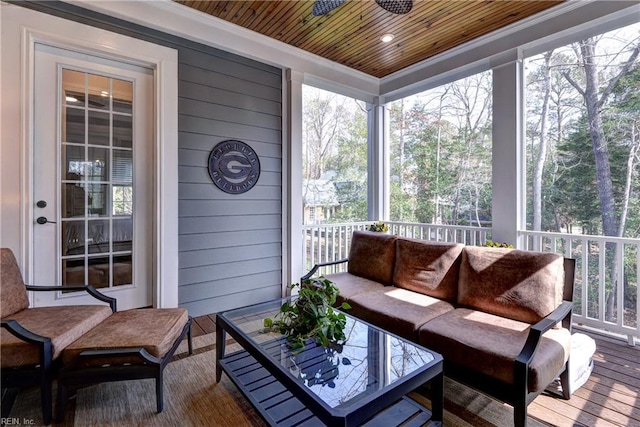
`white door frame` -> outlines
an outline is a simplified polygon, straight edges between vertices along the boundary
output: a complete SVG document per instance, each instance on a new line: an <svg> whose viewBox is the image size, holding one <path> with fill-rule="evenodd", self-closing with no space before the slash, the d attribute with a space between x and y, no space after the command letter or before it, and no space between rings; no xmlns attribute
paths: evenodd
<svg viewBox="0 0 640 427"><path fill-rule="evenodd" d="M153 307L178 307L178 211L177 80L177 51L173 49L22 8L2 4L3 49L10 43L20 43L19 53L15 50L3 56L2 75L4 81L2 106L3 118L2 168L18 159L8 159L15 150L8 147L7 137L20 142L19 153L19 182L10 187L6 181L2 183L3 197L2 215L3 231L7 230L7 220L15 206L7 204L5 211L5 201L12 197L19 197L20 202L19 241L2 236L2 246L13 246L23 270L26 283L30 284L34 269L32 244L35 202L31 193L33 165L33 136L34 116L33 112L35 43L40 43L143 66L154 70L155 123L154 132L154 148L153 241L148 243L153 245ZM20 118L18 131L7 131L10 110ZM11 90L9 79L16 83ZM13 105L10 101L11 95L15 95Z"/></svg>

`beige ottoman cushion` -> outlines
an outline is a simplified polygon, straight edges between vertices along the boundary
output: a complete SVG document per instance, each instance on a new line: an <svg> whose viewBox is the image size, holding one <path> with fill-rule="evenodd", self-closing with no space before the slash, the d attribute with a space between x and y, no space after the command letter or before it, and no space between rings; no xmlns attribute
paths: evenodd
<svg viewBox="0 0 640 427"><path fill-rule="evenodd" d="M154 357L161 358L168 352L179 337L188 320L187 310L183 308L161 309L138 309L116 312L98 326L67 347L63 354L63 364L68 365L74 363L82 351L93 350L143 348ZM92 360L91 364L100 365L110 362L104 358ZM141 362L136 358L132 358L130 363ZM119 357L116 362L123 363L123 358ZM83 366L87 366L87 362L83 360Z"/></svg>

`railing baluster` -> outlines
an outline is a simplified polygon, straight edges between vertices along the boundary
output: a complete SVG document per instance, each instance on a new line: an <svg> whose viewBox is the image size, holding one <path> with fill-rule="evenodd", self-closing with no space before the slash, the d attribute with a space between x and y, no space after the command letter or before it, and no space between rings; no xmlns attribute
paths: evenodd
<svg viewBox="0 0 640 427"><path fill-rule="evenodd" d="M603 241L599 241L599 296L598 315L600 321L606 321L605 313L606 297L606 245Z"/></svg>

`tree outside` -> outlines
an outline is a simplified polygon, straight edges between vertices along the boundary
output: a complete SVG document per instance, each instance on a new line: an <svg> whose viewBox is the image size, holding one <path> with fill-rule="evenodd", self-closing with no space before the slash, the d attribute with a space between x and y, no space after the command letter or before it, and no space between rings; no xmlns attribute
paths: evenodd
<svg viewBox="0 0 640 427"><path fill-rule="evenodd" d="M390 113L391 201L391 220L409 222L456 225L491 226L491 190L492 72L486 71L389 104Z"/></svg>
<svg viewBox="0 0 640 427"><path fill-rule="evenodd" d="M367 115L365 103L351 98L308 86L303 86L303 204L305 224L348 222L363 221L367 220Z"/></svg>
<svg viewBox="0 0 640 427"><path fill-rule="evenodd" d="M640 70L640 23L588 38L527 59L526 63L527 117L526 125L527 181L527 226L530 230L622 237L637 239L640 235ZM577 285L588 284L587 314L596 318L600 303L604 305L605 320L615 322L617 286L624 286L623 292L625 309L634 319L637 294L637 245L593 242L573 248L577 259L586 251L588 263L587 278L578 277ZM604 253L606 269L604 280L606 291L604 302L599 300L598 287L601 272L598 268L599 253ZM624 265L618 269L620 259Z"/></svg>

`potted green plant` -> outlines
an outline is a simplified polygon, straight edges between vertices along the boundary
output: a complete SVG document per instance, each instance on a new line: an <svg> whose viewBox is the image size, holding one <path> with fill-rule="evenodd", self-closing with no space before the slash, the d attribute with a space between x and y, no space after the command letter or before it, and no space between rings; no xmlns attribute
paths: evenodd
<svg viewBox="0 0 640 427"><path fill-rule="evenodd" d="M274 318L264 318L264 326L266 330L279 332L287 336L287 340L294 350L303 350L306 340L315 339L321 346L340 345L346 341L344 330L346 323L346 316L333 308L338 294L338 290L334 283L327 279L321 278L313 281L309 280L305 281L303 286L296 284L290 285L290 289L300 288L297 296L283 303L279 311ZM341 304L341 309L347 310L351 308L349 304L345 302Z"/></svg>

